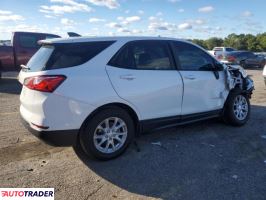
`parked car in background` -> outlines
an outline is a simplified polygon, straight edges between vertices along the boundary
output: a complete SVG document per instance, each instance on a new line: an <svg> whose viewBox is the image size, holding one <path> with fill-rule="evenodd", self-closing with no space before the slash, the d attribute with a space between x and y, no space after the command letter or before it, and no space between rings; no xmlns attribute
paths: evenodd
<svg viewBox="0 0 266 200"><path fill-rule="evenodd" d="M255 52L256 55L264 57L266 60L266 52Z"/></svg>
<svg viewBox="0 0 266 200"><path fill-rule="evenodd" d="M42 46L21 71L19 75L19 80L23 87L20 97L20 112L25 124L34 135L53 145L63 146L72 145L80 145L87 155L106 160L119 156L140 132L150 131L157 128L167 127L221 116L228 123L235 126L243 125L249 120L250 108L249 100L254 86L252 80L237 68L231 68L219 62L203 49L187 41L160 37L118 37L96 38L77 37L70 39L55 39L42 42Z"/></svg>
<svg viewBox="0 0 266 200"><path fill-rule="evenodd" d="M214 47L212 51L209 51L209 53L210 53L216 58L219 60L221 60L223 56L227 54L229 52L236 51L236 49L229 47Z"/></svg>
<svg viewBox="0 0 266 200"><path fill-rule="evenodd" d="M0 46L11 46L11 40L0 40Z"/></svg>
<svg viewBox="0 0 266 200"><path fill-rule="evenodd" d="M43 33L23 32L14 32L12 36L12 45L10 46L6 45L0 46L0 74L1 76L1 71L5 71L20 70L20 65L22 64L26 64L28 61L32 56L40 47L40 46L37 42L40 40L52 38L59 38L60 36L52 34Z"/></svg>
<svg viewBox="0 0 266 200"><path fill-rule="evenodd" d="M236 51L228 53L227 54L223 56L223 57L220 61L227 64L235 64L240 65L244 68L252 67L256 67L263 68L265 64L266 60L263 56L261 56L257 55L252 52L248 51Z"/></svg>

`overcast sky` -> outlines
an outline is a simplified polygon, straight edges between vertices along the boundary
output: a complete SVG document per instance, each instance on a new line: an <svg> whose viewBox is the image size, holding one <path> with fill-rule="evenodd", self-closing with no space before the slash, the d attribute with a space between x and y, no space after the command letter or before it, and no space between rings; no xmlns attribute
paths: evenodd
<svg viewBox="0 0 266 200"><path fill-rule="evenodd" d="M218 37L224 37L231 33L250 33L254 34L266 32L266 0L1 0L0 13L0 39L11 39L11 31L28 31L54 33L62 36L66 36L66 32L73 31L85 35L95 36L128 35L167 36L179 38L193 38L204 39L215 36Z"/></svg>

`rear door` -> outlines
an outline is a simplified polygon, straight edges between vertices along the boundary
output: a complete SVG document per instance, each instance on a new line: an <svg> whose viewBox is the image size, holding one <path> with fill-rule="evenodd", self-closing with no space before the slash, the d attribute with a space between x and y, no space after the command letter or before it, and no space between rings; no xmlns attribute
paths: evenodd
<svg viewBox="0 0 266 200"><path fill-rule="evenodd" d="M127 43L110 61L106 68L111 81L118 95L135 106L141 114L142 119L150 119L181 115L181 107L183 91L183 85L181 77L174 65L169 46L168 41L150 40L146 40L144 41L135 41Z"/></svg>
<svg viewBox="0 0 266 200"><path fill-rule="evenodd" d="M215 77L213 70L213 67L215 60L203 50L189 43L178 41L174 41L173 46L174 54L176 59L179 64L179 70L182 76L184 84L184 91L182 109L182 115L194 114L199 113L210 111L218 110L222 108L224 104L225 99L228 93L225 86L225 76L223 70L219 71L219 78Z"/></svg>
<svg viewBox="0 0 266 200"><path fill-rule="evenodd" d="M246 52L245 54L247 58L246 60L246 64L249 66L258 66L260 64L259 61L258 57L253 53L251 52Z"/></svg>

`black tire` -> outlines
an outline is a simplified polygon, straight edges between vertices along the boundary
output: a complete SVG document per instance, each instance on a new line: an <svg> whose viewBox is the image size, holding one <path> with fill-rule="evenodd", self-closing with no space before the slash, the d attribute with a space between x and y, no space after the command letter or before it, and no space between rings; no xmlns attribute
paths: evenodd
<svg viewBox="0 0 266 200"><path fill-rule="evenodd" d="M235 126L241 126L245 124L249 119L250 115L250 102L248 97L239 90L234 90L232 91L231 91L228 97L224 107L223 116L224 121L229 124ZM247 113L245 117L246 118L240 119L235 115L237 115L235 112L236 107L234 104L236 100L239 96L243 97L245 100L247 104Z"/></svg>
<svg viewBox="0 0 266 200"><path fill-rule="evenodd" d="M128 113L125 110L118 107L111 107L103 110L102 110L96 114L89 120L86 123L80 132L79 137L79 141L82 148L87 155L91 158L95 158L101 160L109 160L117 157L123 153L132 141L134 136L135 129L134 127L134 123L132 119ZM127 133L127 135L125 141L121 147L115 151L110 153L104 153L97 149L94 140L94 132L95 132L98 125L102 123L105 119L111 118L114 117L122 119L126 125ZM106 142L108 142L106 139L105 137Z"/></svg>
<svg viewBox="0 0 266 200"><path fill-rule="evenodd" d="M261 63L259 67L260 68L264 68L264 67L266 63L265 61Z"/></svg>
<svg viewBox="0 0 266 200"><path fill-rule="evenodd" d="M245 61L240 61L240 66L244 68L244 69L247 68Z"/></svg>

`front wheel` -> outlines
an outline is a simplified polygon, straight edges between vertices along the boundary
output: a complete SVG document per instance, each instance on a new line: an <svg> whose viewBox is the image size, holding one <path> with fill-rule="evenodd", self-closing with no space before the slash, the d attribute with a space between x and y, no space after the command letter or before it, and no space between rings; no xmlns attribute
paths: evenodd
<svg viewBox="0 0 266 200"><path fill-rule="evenodd" d="M240 92L242 91L232 91L229 95L226 103L224 109L224 113L223 115L224 121L232 125L237 126L241 126L245 124L248 120L250 115L250 105L249 98L244 94Z"/></svg>
<svg viewBox="0 0 266 200"><path fill-rule="evenodd" d="M83 149L87 154L88 156L96 158L102 160L107 160L112 159L118 156L123 153L128 146L132 139L134 135L134 123L132 119L128 113L124 110L118 107L111 107L113 108L108 108L99 112L90 120L85 124L85 129L81 130L80 137L80 143Z"/></svg>
<svg viewBox="0 0 266 200"><path fill-rule="evenodd" d="M246 68L247 68L245 61L240 61L240 66L245 69Z"/></svg>

